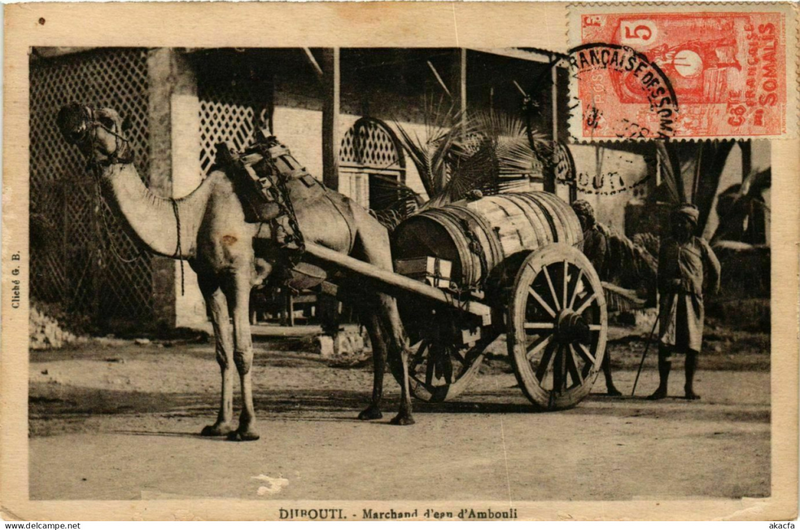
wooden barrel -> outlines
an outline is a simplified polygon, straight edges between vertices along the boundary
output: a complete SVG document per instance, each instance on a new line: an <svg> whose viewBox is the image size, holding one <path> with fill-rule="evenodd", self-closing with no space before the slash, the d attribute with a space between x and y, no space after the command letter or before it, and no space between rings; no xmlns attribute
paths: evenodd
<svg viewBox="0 0 800 530"><path fill-rule="evenodd" d="M576 215L568 204L553 194L542 192L498 194L470 202L462 201L438 208L426 210L408 218L396 228L392 235L393 259L403 259L432 256L451 261L453 265L451 279L462 286L479 285L493 269L507 258L522 251L532 251L551 243L559 242L582 247L582 231Z"/></svg>

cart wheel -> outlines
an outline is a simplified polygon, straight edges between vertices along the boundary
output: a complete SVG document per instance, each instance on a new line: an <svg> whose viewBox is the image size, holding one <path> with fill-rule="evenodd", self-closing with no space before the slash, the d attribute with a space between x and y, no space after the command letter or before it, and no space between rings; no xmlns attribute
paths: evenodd
<svg viewBox="0 0 800 530"><path fill-rule="evenodd" d="M607 334L607 312L604 294L599 277L586 256L572 246L554 243L532 253L524 261L517 275L509 302L507 344L518 381L526 396L537 406L546 410L564 409L576 405L588 394L600 370L605 350Z"/></svg>
<svg viewBox="0 0 800 530"><path fill-rule="evenodd" d="M411 394L418 399L428 402L442 402L453 399L464 391L477 374L484 357L484 350L497 336L482 338L471 347L452 345L453 341L439 338L424 338L411 348L413 352L409 357L409 381ZM392 371L398 383L402 384L402 374L399 368L392 363Z"/></svg>

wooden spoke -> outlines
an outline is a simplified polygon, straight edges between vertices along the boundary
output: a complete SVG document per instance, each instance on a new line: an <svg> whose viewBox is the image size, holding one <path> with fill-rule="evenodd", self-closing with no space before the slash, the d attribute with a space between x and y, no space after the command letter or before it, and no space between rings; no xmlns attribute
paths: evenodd
<svg viewBox="0 0 800 530"><path fill-rule="evenodd" d="M472 364L476 358L478 358L483 352L486 346L492 342L492 340L483 339L470 349L470 350L465 353L464 358L465 359L464 364L468 366Z"/></svg>
<svg viewBox="0 0 800 530"><path fill-rule="evenodd" d="M546 265L542 267L542 271L543 271L553 300L557 311L560 311L561 307L558 296L557 297L555 289Z"/></svg>
<svg viewBox="0 0 800 530"><path fill-rule="evenodd" d="M527 322L523 325L525 330L552 330L555 328L555 324L551 322Z"/></svg>
<svg viewBox="0 0 800 530"><path fill-rule="evenodd" d="M555 350L555 345L551 343L546 349L541 360L540 361L535 374L540 384L543 380L545 375L553 362L553 354Z"/></svg>
<svg viewBox="0 0 800 530"><path fill-rule="evenodd" d="M565 375L564 362L563 347L559 345L555 356L553 372L553 391L561 392L565 384Z"/></svg>
<svg viewBox="0 0 800 530"><path fill-rule="evenodd" d="M597 297L597 293L593 293L580 307L580 308L575 311L576 313L581 314L592 304Z"/></svg>
<svg viewBox="0 0 800 530"><path fill-rule="evenodd" d="M422 330L421 336L415 341L409 361L409 384L412 394L418 399L428 402L441 402L453 399L466 390L471 380L477 375L483 360L483 354L485 347L496 339L497 334L484 329L481 337L473 346L458 345L449 328L453 323L445 321L440 323L431 323L429 328ZM403 378L401 363L390 363L389 365L396 380L402 384Z"/></svg>
<svg viewBox="0 0 800 530"><path fill-rule="evenodd" d="M435 355L433 355L433 351L431 351L431 355L429 356L428 361L426 367L425 386L431 386L434 374L435 364Z"/></svg>
<svg viewBox="0 0 800 530"><path fill-rule="evenodd" d="M467 351L463 356L462 365L455 378L457 380L461 379L461 378L483 352L485 348L493 340L488 340L484 338Z"/></svg>
<svg viewBox="0 0 800 530"><path fill-rule="evenodd" d="M567 308L568 290L568 270L569 264L567 260L562 261L564 265L563 278L563 289L562 306L565 310Z"/></svg>
<svg viewBox="0 0 800 530"><path fill-rule="evenodd" d="M570 300L569 304L565 309L573 309L574 305L578 293L578 289L581 284L582 279L583 275L583 270L581 269L578 274L577 280L574 287L573 293Z"/></svg>
<svg viewBox="0 0 800 530"><path fill-rule="evenodd" d="M452 360L450 357L451 352L449 347L445 347L447 348L442 348L438 362L440 366L441 375L449 386L453 381L453 371Z"/></svg>
<svg viewBox="0 0 800 530"><path fill-rule="evenodd" d="M589 324L588 327L590 331L601 331L603 328L604 327L598 324Z"/></svg>
<svg viewBox="0 0 800 530"><path fill-rule="evenodd" d="M578 343L578 354L588 362L593 365L596 363L596 359L585 345L581 343Z"/></svg>
<svg viewBox="0 0 800 530"><path fill-rule="evenodd" d="M458 359L462 364L466 363L466 360L464 356L455 348L453 348L452 351L452 355Z"/></svg>
<svg viewBox="0 0 800 530"><path fill-rule="evenodd" d="M556 318L556 312L542 299L540 295L533 290L533 288L529 288L529 293L540 305L551 317Z"/></svg>
<svg viewBox="0 0 800 530"><path fill-rule="evenodd" d="M535 341L529 346L528 345L527 350L526 357L530 362L534 356L543 348L547 347L551 342L553 338L553 335L548 335ZM541 361L544 362L544 355Z"/></svg>
<svg viewBox="0 0 800 530"><path fill-rule="evenodd" d="M574 383L579 384L583 384L583 377L579 368L578 367L578 362L576 354L574 347L571 344L567 346L569 351L568 362L568 366Z"/></svg>
<svg viewBox="0 0 800 530"><path fill-rule="evenodd" d="M423 340L409 368L410 372L414 370L418 365L422 363L425 358L425 352L429 346L429 341Z"/></svg>

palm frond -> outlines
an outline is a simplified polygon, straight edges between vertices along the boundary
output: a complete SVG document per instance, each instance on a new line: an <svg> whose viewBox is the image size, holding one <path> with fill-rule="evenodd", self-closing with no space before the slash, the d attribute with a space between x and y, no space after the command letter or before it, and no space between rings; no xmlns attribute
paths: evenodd
<svg viewBox="0 0 800 530"><path fill-rule="evenodd" d="M489 139L483 139L473 151L467 155L463 150L463 154L451 168L449 180L442 192L433 202L444 204L460 200L473 190L480 189L495 180L498 173L496 152L494 147Z"/></svg>
<svg viewBox="0 0 800 530"><path fill-rule="evenodd" d="M395 124L399 132L399 139L402 146L415 166L429 197L433 198L438 196L446 186L448 179L448 166L453 146L457 139L468 127L465 117L451 101L447 106L441 97L438 102L426 99L423 116L424 131L421 136L418 131L411 131L399 123Z"/></svg>
<svg viewBox="0 0 800 530"><path fill-rule="evenodd" d="M441 98L438 102L426 101L424 116L424 134L413 133L401 124L397 124L400 142L419 174L430 200L420 208L436 207L463 199L470 192L477 189L496 188L501 174L528 175L532 173L534 160L548 160L552 158L553 148L550 141L538 131L531 131L532 145L524 122L520 117L503 113L483 112L469 114L461 113L452 104L446 105Z"/></svg>

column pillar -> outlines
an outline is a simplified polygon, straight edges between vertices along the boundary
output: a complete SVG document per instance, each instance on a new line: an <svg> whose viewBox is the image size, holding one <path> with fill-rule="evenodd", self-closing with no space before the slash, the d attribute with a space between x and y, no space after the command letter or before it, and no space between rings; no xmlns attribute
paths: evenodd
<svg viewBox="0 0 800 530"><path fill-rule="evenodd" d="M196 76L186 57L178 50L166 48L148 51L150 166L150 188L159 196L180 198L194 190L202 181L199 159L200 138L199 105ZM207 322L205 306L196 281L196 276L187 263L183 264L185 293L181 294L181 266L177 260L153 256L152 261L154 310L157 324L162 327L197 327ZM177 225L163 229L177 229Z"/></svg>
<svg viewBox="0 0 800 530"><path fill-rule="evenodd" d="M552 139L555 144L558 140L558 100L557 68L554 64L555 56L550 56L551 65L550 69L551 79L551 91L550 95L551 107L552 133ZM544 191L553 193L557 193L556 176L554 171L545 172L544 187ZM569 196L565 199L569 200Z"/></svg>
<svg viewBox="0 0 800 530"><path fill-rule="evenodd" d="M339 133L340 93L340 48L327 48L322 50L322 57L321 66L322 70L323 100L322 141L323 183L333 190L339 190L338 153L340 144Z"/></svg>
<svg viewBox="0 0 800 530"><path fill-rule="evenodd" d="M450 88L456 109L460 112L462 116L465 116L467 109L467 50L463 48L459 48L455 52L451 77Z"/></svg>

